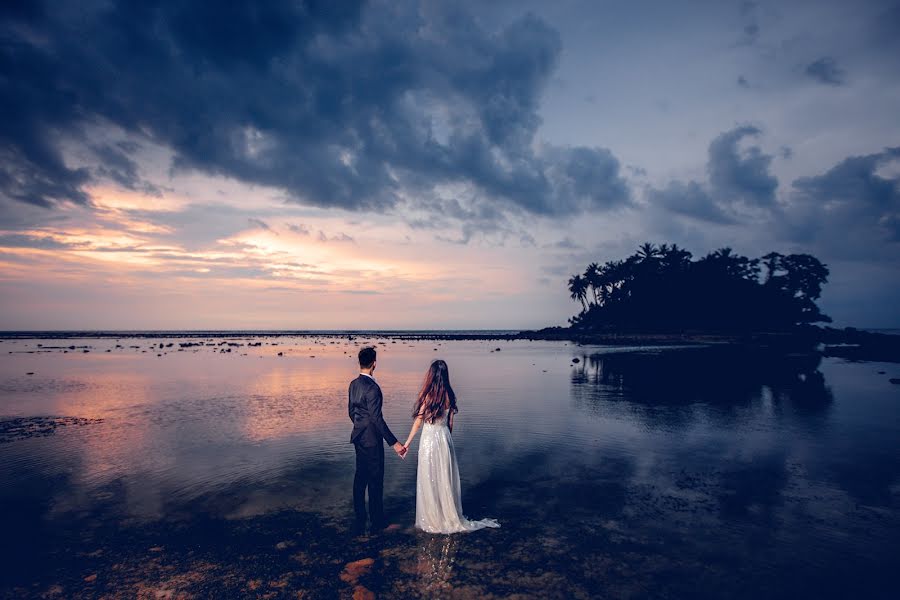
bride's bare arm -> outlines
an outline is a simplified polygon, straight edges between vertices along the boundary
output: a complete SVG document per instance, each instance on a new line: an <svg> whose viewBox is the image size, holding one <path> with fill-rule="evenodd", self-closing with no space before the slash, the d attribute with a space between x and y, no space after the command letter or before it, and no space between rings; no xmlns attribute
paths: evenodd
<svg viewBox="0 0 900 600"><path fill-rule="evenodd" d="M405 443L404 442L404 447L409 447L410 443L414 438L422 424L423 420L423 416L417 416L415 419L408 437Z"/></svg>

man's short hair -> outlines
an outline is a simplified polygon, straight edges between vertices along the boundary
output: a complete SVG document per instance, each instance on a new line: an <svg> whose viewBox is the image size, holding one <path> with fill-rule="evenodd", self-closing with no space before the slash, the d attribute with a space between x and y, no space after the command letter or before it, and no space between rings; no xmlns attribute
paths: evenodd
<svg viewBox="0 0 900 600"><path fill-rule="evenodd" d="M359 364L361 369L368 369L375 363L376 359L376 351L374 347L366 347L361 349L358 355Z"/></svg>

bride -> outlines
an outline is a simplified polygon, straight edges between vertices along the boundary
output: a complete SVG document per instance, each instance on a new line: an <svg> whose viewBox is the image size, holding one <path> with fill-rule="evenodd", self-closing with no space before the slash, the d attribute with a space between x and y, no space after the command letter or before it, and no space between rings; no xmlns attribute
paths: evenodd
<svg viewBox="0 0 900 600"><path fill-rule="evenodd" d="M469 520L463 515L460 494L460 478L451 434L455 414L458 410L455 395L450 384L447 363L442 360L434 360L426 374L413 411L414 422L404 446L407 450L421 426L422 432L418 455L416 499L416 527L430 533L451 533L472 531L486 527L500 527L495 519Z"/></svg>

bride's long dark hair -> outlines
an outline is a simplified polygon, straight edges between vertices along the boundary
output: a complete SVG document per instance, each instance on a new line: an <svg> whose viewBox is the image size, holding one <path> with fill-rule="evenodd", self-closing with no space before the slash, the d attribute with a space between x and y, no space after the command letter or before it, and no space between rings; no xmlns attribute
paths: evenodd
<svg viewBox="0 0 900 600"><path fill-rule="evenodd" d="M421 416L427 422L432 423L437 419L443 416L446 405L452 413L458 412L455 394L450 383L448 366L444 360L437 359L432 362L425 376L422 387L416 401L413 413L413 418Z"/></svg>

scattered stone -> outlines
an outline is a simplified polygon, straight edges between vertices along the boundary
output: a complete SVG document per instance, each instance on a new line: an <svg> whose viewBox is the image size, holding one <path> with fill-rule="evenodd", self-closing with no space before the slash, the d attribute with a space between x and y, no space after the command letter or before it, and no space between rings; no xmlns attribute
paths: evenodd
<svg viewBox="0 0 900 600"><path fill-rule="evenodd" d="M580 362L580 359L576 357L574 358L573 358L571 362L576 364Z"/></svg>
<svg viewBox="0 0 900 600"><path fill-rule="evenodd" d="M283 352L278 352L277 356L278 355L279 356L283 356Z"/></svg>
<svg viewBox="0 0 900 600"><path fill-rule="evenodd" d="M890 383L895 384L900 384L900 378L890 378L889 381Z"/></svg>
<svg viewBox="0 0 900 600"><path fill-rule="evenodd" d="M94 582L97 578L97 574L91 574L91 575L84 577L84 581L88 583Z"/></svg>
<svg viewBox="0 0 900 600"><path fill-rule="evenodd" d="M34 375L34 372L27 372L26 375Z"/></svg>
<svg viewBox="0 0 900 600"><path fill-rule="evenodd" d="M0 444L36 437L52 436L59 428L71 425L86 425L100 423L104 419L93 419L77 417L45 417L22 417L0 420Z"/></svg>
<svg viewBox="0 0 900 600"><path fill-rule="evenodd" d="M370 590L361 585L359 585L354 588L352 599L355 600L375 600L376 597L374 593Z"/></svg>
<svg viewBox="0 0 900 600"><path fill-rule="evenodd" d="M501 351L501 348L498 347L493 351L497 352Z"/></svg>
<svg viewBox="0 0 900 600"><path fill-rule="evenodd" d="M887 373L884 371L877 371L877 374L882 375Z"/></svg>
<svg viewBox="0 0 900 600"><path fill-rule="evenodd" d="M163 551L163 547L159 546L155 546L148 549L151 552L161 552Z"/></svg>
<svg viewBox="0 0 900 600"><path fill-rule="evenodd" d="M374 558L364 558L346 564L343 571L340 575L340 579L346 583L351 584L355 584L359 578L369 573L374 563Z"/></svg>

